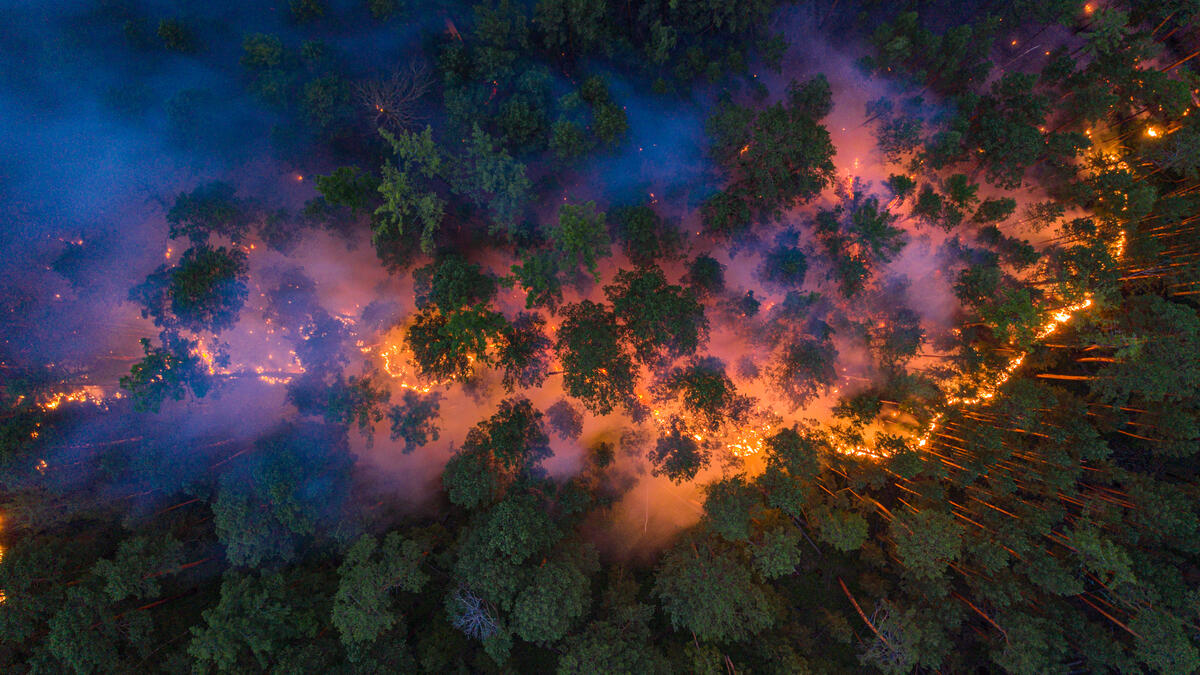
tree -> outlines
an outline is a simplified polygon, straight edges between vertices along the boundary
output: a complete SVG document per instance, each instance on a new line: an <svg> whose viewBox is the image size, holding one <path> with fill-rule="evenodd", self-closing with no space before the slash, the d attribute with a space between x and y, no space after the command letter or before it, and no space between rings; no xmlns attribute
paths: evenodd
<svg viewBox="0 0 1200 675"><path fill-rule="evenodd" d="M249 228L250 220L247 205L236 197L236 189L230 184L217 181L198 186L190 193L181 192L177 195L174 203L167 213L168 235L172 239L186 237L195 245L206 244L211 236L224 237L236 243L241 241Z"/></svg>
<svg viewBox="0 0 1200 675"><path fill-rule="evenodd" d="M618 239L621 243L626 256L637 266L653 265L659 260L673 257L680 249L683 243L681 234L671 225L648 206L628 206L615 209L610 213Z"/></svg>
<svg viewBox="0 0 1200 675"><path fill-rule="evenodd" d="M491 301L497 292L497 281L479 265L467 262L457 255L448 255L435 262L417 269L413 272L415 301L418 307L423 308L432 305L446 314L472 306L485 304Z"/></svg>
<svg viewBox="0 0 1200 675"><path fill-rule="evenodd" d="M592 141L587 136L583 128L576 122L565 119L559 119L551 127L551 137L549 145L559 160L566 161L574 160L587 154L592 148Z"/></svg>
<svg viewBox="0 0 1200 675"><path fill-rule="evenodd" d="M596 267L599 258L611 255L611 243L604 223L605 214L596 211L594 202L590 201L579 205L564 204L559 208L557 225L550 230L548 237L555 252L559 259L559 267L566 271L572 271L583 265L598 282L599 277Z"/></svg>
<svg viewBox="0 0 1200 675"><path fill-rule="evenodd" d="M519 282L526 291L526 308L545 307L553 313L563 298L562 285L559 275L561 269L558 255L552 251L543 249L526 252L519 265L512 265L513 281Z"/></svg>
<svg viewBox="0 0 1200 675"><path fill-rule="evenodd" d="M540 386L545 380L549 372L550 362L548 351L552 344L544 332L545 321L540 314L520 312L501 334L502 338L494 358L494 364L503 370L503 384L510 393L518 388L532 388Z"/></svg>
<svg viewBox="0 0 1200 675"><path fill-rule="evenodd" d="M776 599L772 591L754 578L750 563L732 547L687 534L664 555L656 571L654 591L673 627L691 631L701 640L721 642L746 642L773 625Z"/></svg>
<svg viewBox="0 0 1200 675"><path fill-rule="evenodd" d="M832 159L834 151L828 132L818 121L830 112L832 101L828 82L822 75L800 84L789 83L784 102L778 103L759 112L748 125L742 146L736 155L727 155L726 163L733 171L735 178L724 199L744 199L759 218L777 215L783 209L812 199L829 184L834 174ZM737 230L736 219L714 217L721 211L733 215L728 208L714 210L719 204L714 202L704 219L711 229L728 232Z"/></svg>
<svg viewBox="0 0 1200 675"><path fill-rule="evenodd" d="M926 334L921 326L920 316L906 307L899 307L886 318L880 326L873 327L870 332L870 345L875 350L882 365L886 368L896 368L917 355Z"/></svg>
<svg viewBox="0 0 1200 675"><path fill-rule="evenodd" d="M491 218L490 232L511 231L525 208L531 183L525 174L525 165L515 160L489 135L475 124L462 161L458 163L459 172L456 178L456 191L466 196L479 206L486 207Z"/></svg>
<svg viewBox="0 0 1200 675"><path fill-rule="evenodd" d="M330 205L347 207L356 212L369 213L379 194L379 179L353 165L336 168L329 176L315 176L316 189Z"/></svg>
<svg viewBox="0 0 1200 675"><path fill-rule="evenodd" d="M931 580L939 576L949 564L958 558L962 549L964 530L962 525L951 515L927 509L918 513L893 520L890 529L898 557L908 572L918 579Z"/></svg>
<svg viewBox="0 0 1200 675"><path fill-rule="evenodd" d="M916 185L916 181L912 178L903 174L891 174L885 182L889 190L899 199L904 200L915 191Z"/></svg>
<svg viewBox="0 0 1200 675"><path fill-rule="evenodd" d="M558 330L555 348L563 367L564 389L570 396L580 399L588 410L598 415L609 414L617 404L629 404L633 398L636 376L633 361L622 341L622 331L613 312L606 306L586 300L580 303L565 306L562 311L563 320Z"/></svg>
<svg viewBox="0 0 1200 675"><path fill-rule="evenodd" d="M475 508L499 498L514 481L536 478L540 473L540 462L550 455L549 440L542 426L542 415L527 398L512 398L502 400L496 413L470 430L462 448L448 463L442 477L442 481L452 502L467 508Z"/></svg>
<svg viewBox="0 0 1200 675"><path fill-rule="evenodd" d="M425 554L418 543L392 531L384 539L381 545L372 535L363 535L349 548L338 569L339 582L333 598L332 623L339 632L352 660L358 660L364 647L373 642L382 634L398 625L403 626L404 617L394 610L393 592L398 589L411 593L419 592L429 581L429 576L419 569Z"/></svg>
<svg viewBox="0 0 1200 675"><path fill-rule="evenodd" d="M582 413L574 407L565 399L560 399L547 409L546 414L548 423L558 436L564 440L577 440L582 432L583 420Z"/></svg>
<svg viewBox="0 0 1200 675"><path fill-rule="evenodd" d="M306 424L283 426L255 442L252 454L239 457L240 461L221 475L215 500L211 504L215 529L228 561L235 566L257 567L265 561L292 560L303 537L316 536L338 519L337 508L347 496L353 456L348 451L344 434L330 427Z"/></svg>
<svg viewBox="0 0 1200 675"><path fill-rule="evenodd" d="M382 420L385 415L385 407L390 401L390 392L384 383L379 382L377 375L353 376L346 378L339 374L334 382L329 385L321 401L321 411L327 423L349 426L354 423L365 436L372 436L374 424Z"/></svg>
<svg viewBox="0 0 1200 675"><path fill-rule="evenodd" d="M533 24L541 31L543 44L553 52L570 52L574 54L589 54L601 39L605 28L604 6L570 0L539 0L534 9Z"/></svg>
<svg viewBox="0 0 1200 675"><path fill-rule="evenodd" d="M563 533L541 502L528 491L514 491L483 513L475 526L465 530L461 536L458 557L454 564L453 577L460 584L494 606L506 611L512 611L518 595L529 586L531 574L554 545L562 539Z"/></svg>
<svg viewBox="0 0 1200 675"><path fill-rule="evenodd" d="M404 440L403 452L407 454L439 438L439 430L435 421L439 414L441 395L437 393L422 394L407 388L402 395L402 403L391 408L388 414L391 426L391 440Z"/></svg>
<svg viewBox="0 0 1200 675"><path fill-rule="evenodd" d="M680 286L668 284L662 271L656 267L647 267L632 271L622 270L617 273L612 284L604 287L605 294L612 304L614 315L621 323L624 334L632 344L635 355L645 364L664 357L671 358L692 354L707 338L708 322L704 314L704 309L691 291Z"/></svg>
<svg viewBox="0 0 1200 675"><path fill-rule="evenodd" d="M988 198L983 200L980 204L973 217L974 222L986 223L999 222L1006 220L1016 211L1016 201L1011 198L1003 197L1005 198Z"/></svg>
<svg viewBox="0 0 1200 675"><path fill-rule="evenodd" d="M786 287L799 287L803 285L807 270L807 259L799 247L780 243L765 255L760 275L763 280Z"/></svg>
<svg viewBox="0 0 1200 675"><path fill-rule="evenodd" d="M864 196L859 190L846 202L829 209L818 211L816 219L816 233L828 256L835 262L830 275L838 280L843 295L853 297L864 287L876 268L892 260L907 243L904 231L894 226L895 216L880 206L877 198Z"/></svg>
<svg viewBox="0 0 1200 675"><path fill-rule="evenodd" d="M489 344L501 339L508 324L502 315L482 305L478 305L447 314L431 309L422 310L407 331L406 339L413 351L415 360L423 377L437 379L464 379L473 372L473 364L477 361L484 363L488 361Z"/></svg>
<svg viewBox="0 0 1200 675"><path fill-rule="evenodd" d="M121 541L114 557L97 561L92 570L94 575L104 582L103 591L111 602L120 602L129 598L145 599L158 597L161 593L161 585L164 578L179 569L183 560L181 543L168 535L163 537L137 536Z"/></svg>
<svg viewBox="0 0 1200 675"><path fill-rule="evenodd" d="M550 644L564 637L572 625L587 612L591 598L588 575L579 566L568 561L554 560L538 566L531 576L530 582L519 592L513 602L512 621L513 630L521 639L538 644Z"/></svg>
<svg viewBox="0 0 1200 675"><path fill-rule="evenodd" d="M690 286L698 297L704 297L718 294L725 289L724 267L717 259L705 254L700 254L688 265L688 271L684 278L683 282Z"/></svg>
<svg viewBox="0 0 1200 675"><path fill-rule="evenodd" d="M886 119L876 128L877 145L889 162L898 162L907 154L917 149L921 143L922 120L918 117L905 115L896 115Z"/></svg>
<svg viewBox="0 0 1200 675"><path fill-rule="evenodd" d="M316 635L320 623L312 607L312 594L292 592L283 573L263 572L259 574L230 572L222 580L219 604L202 612L203 624L191 627L192 638L187 650L201 668L213 668L224 671L267 668L282 655L288 646L297 646Z"/></svg>
<svg viewBox="0 0 1200 675"><path fill-rule="evenodd" d="M194 53L200 50L200 44L191 29L181 19L162 19L157 26L156 34L162 42L165 49L185 54Z"/></svg>
<svg viewBox="0 0 1200 675"><path fill-rule="evenodd" d="M848 552L859 550L868 539L868 523L862 515L856 512L837 509L829 509L817 513L815 519L819 538L839 551Z"/></svg>
<svg viewBox="0 0 1200 675"><path fill-rule="evenodd" d="M752 399L737 393L735 385L725 372L725 364L715 357L694 358L686 367L676 367L665 376L656 388L658 396L661 400L678 397L687 411L698 418L702 427L712 431L727 423L740 423L744 421L752 405Z"/></svg>
<svg viewBox="0 0 1200 675"><path fill-rule="evenodd" d="M430 254L434 248L434 236L441 225L446 203L432 188L431 181L441 173L444 160L442 152L433 140L431 126L419 134L403 131L394 134L380 129L380 134L390 143L396 158L396 165L389 162L384 164L378 189L384 203L375 210L378 221L375 227L375 239L390 233L411 236L411 231L418 228L421 250Z"/></svg>
<svg viewBox="0 0 1200 675"><path fill-rule="evenodd" d="M205 396L210 386L209 377L201 361L194 353L197 344L173 334L164 334L164 348L152 347L148 339L144 338L139 341L146 356L132 366L130 375L120 377L119 386L130 393L135 410L158 413L164 400L182 400L189 390L197 399Z"/></svg>
<svg viewBox="0 0 1200 675"><path fill-rule="evenodd" d="M707 465L710 454L707 448L701 446L697 440L685 431L682 424L675 420L666 434L659 437L655 447L647 454L654 467L651 472L657 476L665 476L676 483L681 483L695 478L699 471Z"/></svg>
<svg viewBox="0 0 1200 675"><path fill-rule="evenodd" d="M744 476L739 475L714 482L705 487L704 516L706 526L716 534L731 542L750 540L753 527L752 521L760 515L761 493L745 480Z"/></svg>
<svg viewBox="0 0 1200 675"><path fill-rule="evenodd" d="M750 227L753 217L749 203L743 197L728 191L717 191L703 202L701 207L702 221L706 231L728 238L741 233Z"/></svg>
<svg viewBox="0 0 1200 675"><path fill-rule="evenodd" d="M289 8L293 19L299 23L308 23L316 21L324 17L328 10L324 0L289 0Z"/></svg>
<svg viewBox="0 0 1200 675"><path fill-rule="evenodd" d="M162 265L130 292L130 299L142 305L142 317L153 317L155 324L167 328L181 327L196 332L207 330L218 333L235 323L248 294L246 274L248 270L245 252L239 249L215 248L202 244L188 249L175 266Z"/></svg>
<svg viewBox="0 0 1200 675"><path fill-rule="evenodd" d="M838 379L834 365L837 354L832 342L806 338L789 343L780 353L771 370L771 376L774 383L795 407L802 407L820 392L829 388Z"/></svg>

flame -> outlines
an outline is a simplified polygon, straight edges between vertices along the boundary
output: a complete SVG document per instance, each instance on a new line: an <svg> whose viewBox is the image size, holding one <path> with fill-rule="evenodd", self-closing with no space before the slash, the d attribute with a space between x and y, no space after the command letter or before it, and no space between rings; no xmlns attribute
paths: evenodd
<svg viewBox="0 0 1200 675"><path fill-rule="evenodd" d="M86 385L75 390L64 392L57 392L44 397L37 405L44 411L53 411L65 403L80 402L88 402L102 407L105 403L106 397L102 388L95 385ZM120 398L120 392L114 394L111 398Z"/></svg>
<svg viewBox="0 0 1200 675"><path fill-rule="evenodd" d="M1147 127L1146 131L1146 135L1151 138L1156 138L1160 136L1160 132L1154 127Z"/></svg>

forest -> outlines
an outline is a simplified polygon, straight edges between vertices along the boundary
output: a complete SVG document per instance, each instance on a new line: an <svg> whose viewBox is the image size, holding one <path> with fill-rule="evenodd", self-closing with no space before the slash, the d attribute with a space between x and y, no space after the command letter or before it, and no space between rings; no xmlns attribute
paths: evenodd
<svg viewBox="0 0 1200 675"><path fill-rule="evenodd" d="M7 673L1015 673L1200 673L1200 113L1200 3L1186 0L272 0L66 0L0 3L0 599L0 670Z"/></svg>

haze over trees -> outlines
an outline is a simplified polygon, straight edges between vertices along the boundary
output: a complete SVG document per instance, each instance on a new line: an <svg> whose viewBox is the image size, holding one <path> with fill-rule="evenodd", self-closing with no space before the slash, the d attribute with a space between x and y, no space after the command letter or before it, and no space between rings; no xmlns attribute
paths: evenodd
<svg viewBox="0 0 1200 675"><path fill-rule="evenodd" d="M96 0L5 9L0 112L5 120L0 325L0 668L5 672L723 673L1200 672L1200 119L1195 7L1175 2L841 3L513 0L444 3L291 1L274 7L197 4L186 11Z"/></svg>

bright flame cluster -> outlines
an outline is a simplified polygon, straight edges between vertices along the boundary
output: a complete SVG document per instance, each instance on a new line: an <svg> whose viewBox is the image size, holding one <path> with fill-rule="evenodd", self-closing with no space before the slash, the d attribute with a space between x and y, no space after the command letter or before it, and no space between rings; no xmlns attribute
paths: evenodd
<svg viewBox="0 0 1200 675"><path fill-rule="evenodd" d="M89 402L98 406L103 406L107 397L101 387L93 385L86 385L78 389L65 392L57 392L42 398L37 405L44 411L53 411L65 403L80 402ZM110 397L117 398L121 396L120 392L116 392Z"/></svg>

